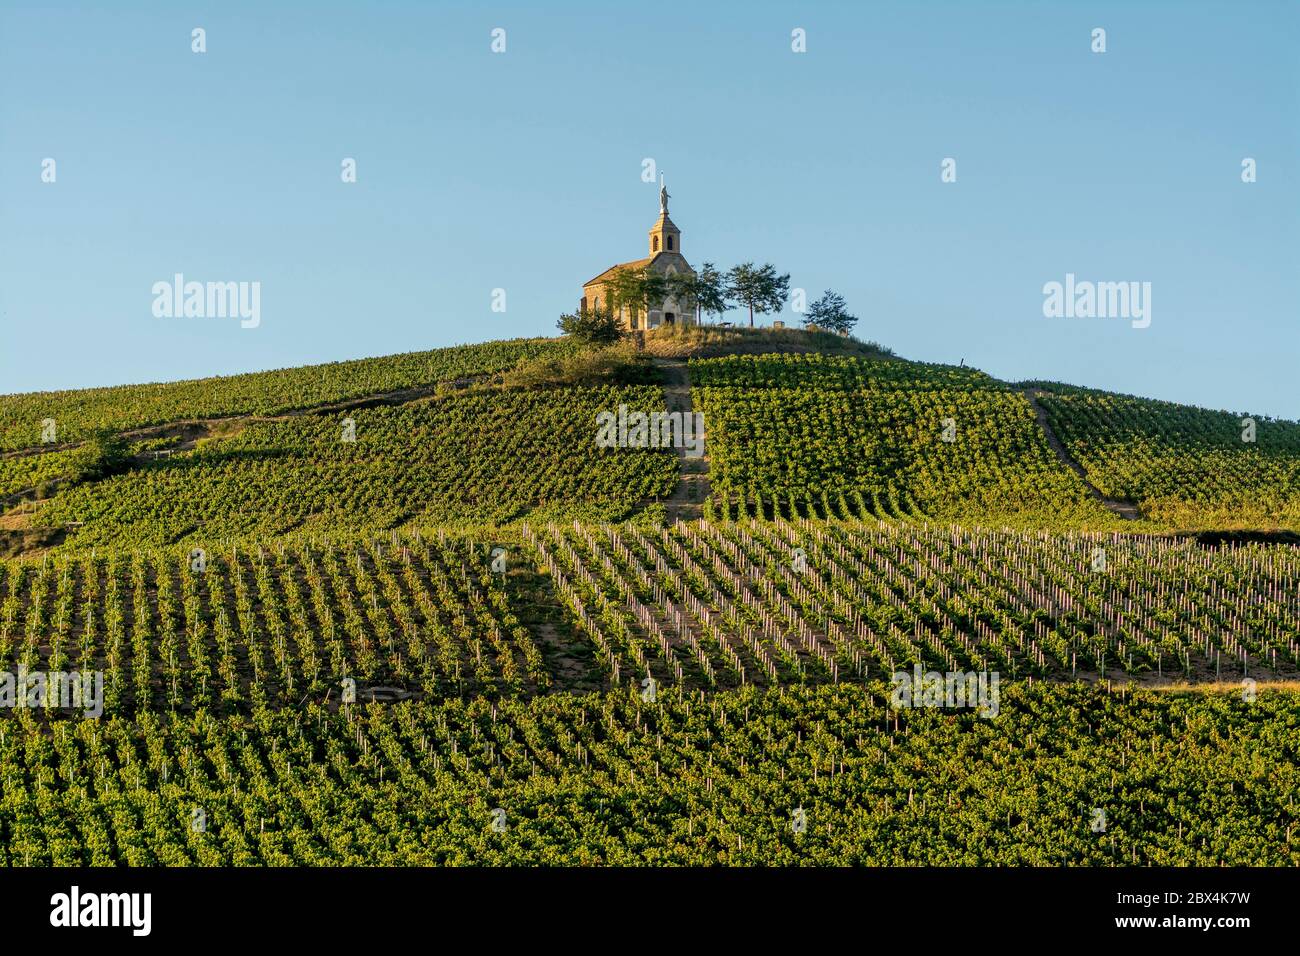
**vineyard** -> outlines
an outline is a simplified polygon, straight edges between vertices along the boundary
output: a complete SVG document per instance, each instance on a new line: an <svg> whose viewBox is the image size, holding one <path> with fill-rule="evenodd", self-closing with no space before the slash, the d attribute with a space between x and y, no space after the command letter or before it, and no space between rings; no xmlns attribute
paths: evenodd
<svg viewBox="0 0 1300 956"><path fill-rule="evenodd" d="M1067 536L882 522L752 522L696 523L656 529L610 524L525 525L487 541L441 534L182 549L78 554L0 563L0 671L104 671L106 712L121 715L150 710L240 712L335 696L345 678L387 694L432 699L509 696L654 685L667 691L869 682L915 666L945 672L996 672L1005 679L1187 681L1295 679L1300 669L1300 552L1285 546L1204 547L1192 541L1100 534Z"/></svg>
<svg viewBox="0 0 1300 956"><path fill-rule="evenodd" d="M670 493L676 483L676 460L669 449L595 448L595 414L621 405L649 409L662 402L662 391L654 386L604 386L590 388L472 393L404 405L249 423L236 435L207 442L192 451L149 462L123 476L68 489L34 512L33 527L55 527L77 523L68 546L161 545L188 539L263 538L295 531L328 534L347 528L393 528L413 521L501 523L526 514L550 512L596 520L619 520Z"/></svg>
<svg viewBox="0 0 1300 956"><path fill-rule="evenodd" d="M1300 423L1212 411L1145 399L1052 386L1039 399L1071 454L1084 466L1094 484L1107 495L1137 501L1152 520L1175 527L1300 527Z"/></svg>
<svg viewBox="0 0 1300 956"><path fill-rule="evenodd" d="M562 340L533 339L490 343L327 364L188 381L0 396L0 449L18 449L41 445L44 421L55 422L54 443L81 441L100 428L120 430L179 421L237 415L270 414L502 371L524 359L572 353L572 344Z"/></svg>
<svg viewBox="0 0 1300 956"><path fill-rule="evenodd" d="M0 545L0 669L0 860L9 865L574 864L1296 865L1300 785L1300 550L1283 535L1203 533L1207 529L1295 527L1300 516L1300 425L1260 418L1249 433L1238 416L1042 383L1007 384L974 369L900 361L874 349L815 351L790 331L787 353L692 355L689 336L668 341L678 374L668 392L650 360L579 354L566 342L526 340L210 380L0 398ZM705 415L703 520L673 521L685 467L674 448L598 446L598 413L662 410L670 397ZM996 705L898 703L896 673L992 679ZM13 674L102 674L102 717L69 700L13 697ZM127 433L110 472L85 467L106 443L100 428ZM57 439L40 445L45 418L57 421Z"/></svg>
<svg viewBox="0 0 1300 956"><path fill-rule="evenodd" d="M342 547L329 544L208 552L114 554L44 562L15 562L0 569L0 671L105 671L105 710L119 714L166 708L221 711L296 704L309 695L337 694L342 678L353 679L361 689L382 686L386 693L432 696L536 692L550 683L541 654L479 548L416 539L399 545L387 540Z"/></svg>
<svg viewBox="0 0 1300 956"><path fill-rule="evenodd" d="M715 686L849 681L920 665L942 671L995 670L1007 677L1111 677L1203 679L1294 676L1300 663L1300 553L1289 547L1254 546L1211 549L1190 542L1115 535L1053 535L877 523L751 523L679 525L658 532L577 525L523 533L582 630L594 642L611 680L654 678L660 685Z"/></svg>
<svg viewBox="0 0 1300 956"><path fill-rule="evenodd" d="M29 720L7 722L0 738L0 853L9 865L477 865L526 864L1227 865L1300 863L1300 727L1292 694L1263 693L1248 703L1237 693L1106 693L1102 687L1023 685L1005 691L1000 718L889 709L882 687L829 687L660 695L651 703L632 693L516 699L350 705L222 719L205 714L59 723L48 733Z"/></svg>
<svg viewBox="0 0 1300 956"><path fill-rule="evenodd" d="M891 517L1054 527L1108 527L1114 517L1091 496L1085 484L1052 453L1024 396L974 370L819 355L763 355L693 360L690 371L709 427L711 481L715 495L708 513L723 519L758 513L766 516Z"/></svg>
<svg viewBox="0 0 1300 956"><path fill-rule="evenodd" d="M161 546L187 541L233 538L256 542L291 533L323 537L350 530L440 525L506 525L516 521L657 519L677 484L678 464L668 449L593 447L595 415L622 405L647 412L663 406L663 387L642 377L607 384L479 388L405 395L395 403L273 415L274 410L449 376L471 377L548 355L551 345L538 340L361 361L356 381L335 380L336 365L290 371L303 382L283 388L275 372L237 378L241 389L157 386L208 404L184 407L185 413L215 415L234 407L248 413L186 437L184 432L137 440L130 470L102 481L76 480L77 452L59 444L0 456L0 503L20 506L4 527L58 535L63 548ZM1260 419L1248 444L1236 416L1058 386L1034 394L1071 462L1054 451L1025 393L973 369L814 353L726 355L690 361L695 407L704 414L711 490L702 514L713 521L766 518L892 519L1039 530L1120 530L1126 525L1104 499L1135 503L1144 530L1294 526L1300 483L1300 425ZM90 389L68 405L86 414L58 419L60 440L108 420L94 410L108 393ZM182 409L163 403L111 405L122 422L157 421ZM0 402L32 403L35 396L15 396Z"/></svg>
<svg viewBox="0 0 1300 956"><path fill-rule="evenodd" d="M75 451L64 451L35 455L0 459L0 499L20 494L30 489L35 489L46 483L70 476L75 469Z"/></svg>

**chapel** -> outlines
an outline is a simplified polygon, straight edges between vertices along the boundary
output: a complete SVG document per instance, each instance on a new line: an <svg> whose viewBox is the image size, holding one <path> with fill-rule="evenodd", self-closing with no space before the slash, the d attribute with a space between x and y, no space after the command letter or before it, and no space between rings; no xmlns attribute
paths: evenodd
<svg viewBox="0 0 1300 956"><path fill-rule="evenodd" d="M635 270L647 267L665 274L695 274L681 251L681 232L668 216L669 194L661 181L660 198L660 215L648 232L649 256L613 265L583 285L579 309L609 308L611 304L606 284L614 274L625 269ZM617 307L617 314L627 329L653 328L663 325L688 324L694 321L694 314L686 306L670 297L642 312L633 319L632 311L626 304Z"/></svg>

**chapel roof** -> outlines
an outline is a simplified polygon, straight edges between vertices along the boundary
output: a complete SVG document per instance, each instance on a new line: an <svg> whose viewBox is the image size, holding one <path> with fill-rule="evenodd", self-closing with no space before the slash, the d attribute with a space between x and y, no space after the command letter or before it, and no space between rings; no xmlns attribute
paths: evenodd
<svg viewBox="0 0 1300 956"><path fill-rule="evenodd" d="M651 256L623 263L615 264L584 284L584 288L595 283L603 281L611 277L613 273L623 269L638 269L649 265L657 258L665 253L661 252Z"/></svg>

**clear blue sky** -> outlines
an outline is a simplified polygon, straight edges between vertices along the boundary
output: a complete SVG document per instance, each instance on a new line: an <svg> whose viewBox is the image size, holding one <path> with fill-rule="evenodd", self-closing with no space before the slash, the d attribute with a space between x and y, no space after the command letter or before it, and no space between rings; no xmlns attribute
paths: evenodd
<svg viewBox="0 0 1300 956"><path fill-rule="evenodd" d="M1048 378L1236 410L1300 418L1300 4L1292 2L752 3L81 3L4 0L0 15L0 392L171 379L310 363L554 331L555 318L576 305L581 283L614 262L643 255L657 190L639 179L645 156L665 172L690 262L771 261L812 294L834 287L862 319L859 331L911 358L969 363L1006 378ZM245 331L233 320L154 318L150 286L179 272L191 279L261 282L262 326ZM1085 280L1152 282L1152 324L1043 318L1043 285L1070 272ZM342 158L357 158L359 183L340 182ZM1107 53L1090 52L1091 28L1107 29ZM940 183L942 158L957 159L958 182ZM208 53L190 52L193 27L206 28ZM1242 184L1239 164L1255 157L1259 182ZM808 53L790 52L792 28L806 29ZM507 30L507 53L490 52L492 28ZM57 184L40 182L43 158L57 160ZM507 313L490 311L495 287L507 289Z"/></svg>

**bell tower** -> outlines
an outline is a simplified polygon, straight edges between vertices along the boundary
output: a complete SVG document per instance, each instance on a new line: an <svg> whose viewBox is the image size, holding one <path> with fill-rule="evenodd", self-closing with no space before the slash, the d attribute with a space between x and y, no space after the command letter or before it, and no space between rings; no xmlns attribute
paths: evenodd
<svg viewBox="0 0 1300 956"><path fill-rule="evenodd" d="M649 255L653 256L661 252L672 252L681 254L680 240L681 232L668 216L668 200L671 196L667 193L661 173L660 206L660 215L649 232Z"/></svg>

